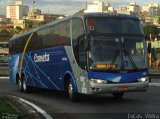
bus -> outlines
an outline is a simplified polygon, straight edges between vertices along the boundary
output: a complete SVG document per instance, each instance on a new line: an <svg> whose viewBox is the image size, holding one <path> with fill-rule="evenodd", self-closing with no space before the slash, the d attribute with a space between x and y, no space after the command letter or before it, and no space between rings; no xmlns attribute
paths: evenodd
<svg viewBox="0 0 160 119"><path fill-rule="evenodd" d="M145 36L140 22L138 18L134 16L119 14L95 13L86 13L84 14L78 14L59 20L49 23L17 37L10 39L9 44L9 55L10 79L12 84L17 84L20 91L27 92L33 87L67 92L70 99L74 101L78 99L79 94L86 94L90 95L95 94L103 94L110 93L117 98L121 98L125 92L145 92L148 88L148 70L147 49L147 45L145 41Z"/></svg>

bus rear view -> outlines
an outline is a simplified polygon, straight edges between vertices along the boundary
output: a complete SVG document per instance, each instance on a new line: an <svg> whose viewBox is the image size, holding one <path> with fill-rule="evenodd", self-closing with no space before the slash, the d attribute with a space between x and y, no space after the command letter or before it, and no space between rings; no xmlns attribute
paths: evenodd
<svg viewBox="0 0 160 119"><path fill-rule="evenodd" d="M145 40L145 36L140 23L139 19L133 16L121 15L114 16L110 15L106 16L105 15L100 15L92 14L85 17L85 23L87 30L88 35L87 42L88 46L79 46L84 48L84 53L80 53L79 57L84 59L85 50L86 48L86 61L80 63L82 68L88 70L88 77L84 77L89 79L89 90L91 94L108 93L112 93L116 97L122 97L124 92L131 92L146 91L148 87L148 73L147 66L148 68L147 57L147 48ZM81 39L80 42L81 45Z"/></svg>

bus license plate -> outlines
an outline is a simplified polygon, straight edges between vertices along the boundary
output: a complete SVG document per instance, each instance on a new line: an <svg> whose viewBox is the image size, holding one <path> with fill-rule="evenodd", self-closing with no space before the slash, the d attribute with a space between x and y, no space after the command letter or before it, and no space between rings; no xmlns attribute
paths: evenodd
<svg viewBox="0 0 160 119"><path fill-rule="evenodd" d="M124 87L120 87L119 86L118 91L128 91L128 87L126 86L122 86Z"/></svg>

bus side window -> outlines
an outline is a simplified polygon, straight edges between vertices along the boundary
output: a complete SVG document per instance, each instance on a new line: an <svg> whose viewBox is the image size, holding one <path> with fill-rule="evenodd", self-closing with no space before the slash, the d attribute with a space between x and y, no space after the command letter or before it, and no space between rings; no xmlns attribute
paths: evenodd
<svg viewBox="0 0 160 119"><path fill-rule="evenodd" d="M57 25L57 30L58 38L57 42L58 46L64 45L65 43L65 41L66 37L65 39L66 33L66 27L64 23L61 23Z"/></svg>
<svg viewBox="0 0 160 119"><path fill-rule="evenodd" d="M29 44L28 51L31 51L36 50L37 45L37 41L38 35L37 37L37 32L35 32L30 40ZM28 38L28 37L27 36L27 38Z"/></svg>
<svg viewBox="0 0 160 119"><path fill-rule="evenodd" d="M56 46L55 31L55 26L52 26L50 29L50 38L52 39L49 39L50 44L52 47Z"/></svg>
<svg viewBox="0 0 160 119"><path fill-rule="evenodd" d="M65 23L66 27L66 45L71 45L70 36L70 21L69 21Z"/></svg>
<svg viewBox="0 0 160 119"><path fill-rule="evenodd" d="M46 38L46 29L42 29L44 30L37 31L38 39L38 50L45 48L46 48L46 41L47 43Z"/></svg>

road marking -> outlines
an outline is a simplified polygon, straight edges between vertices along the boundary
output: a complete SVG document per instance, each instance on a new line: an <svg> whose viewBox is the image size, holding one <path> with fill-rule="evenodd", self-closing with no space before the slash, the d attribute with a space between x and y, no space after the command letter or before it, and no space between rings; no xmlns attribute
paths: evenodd
<svg viewBox="0 0 160 119"><path fill-rule="evenodd" d="M10 77L0 77L0 79L10 79Z"/></svg>
<svg viewBox="0 0 160 119"><path fill-rule="evenodd" d="M160 83L149 83L149 86L160 86Z"/></svg>
<svg viewBox="0 0 160 119"><path fill-rule="evenodd" d="M33 108L40 113L47 119L54 119L48 114L46 113L48 112L46 112L42 109L36 105L24 99L14 96L13 97L17 98L23 102L29 105Z"/></svg>

